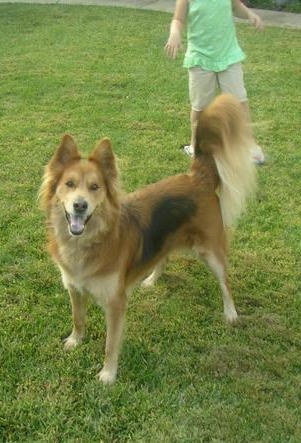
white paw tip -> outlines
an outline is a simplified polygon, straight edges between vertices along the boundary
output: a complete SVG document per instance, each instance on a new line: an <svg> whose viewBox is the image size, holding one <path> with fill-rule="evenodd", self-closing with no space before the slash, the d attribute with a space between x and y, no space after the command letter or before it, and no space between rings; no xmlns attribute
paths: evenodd
<svg viewBox="0 0 301 443"><path fill-rule="evenodd" d="M235 323L237 321L238 317L237 313L235 310L230 312L225 313L226 321L229 323Z"/></svg>
<svg viewBox="0 0 301 443"><path fill-rule="evenodd" d="M79 344L81 340L75 338L71 336L68 336L64 341L64 349L66 350L70 350L75 348Z"/></svg>
<svg viewBox="0 0 301 443"><path fill-rule="evenodd" d="M110 385L114 383L116 379L116 373L115 371L111 371L104 369L103 369L99 372L98 377L99 381L103 383L103 384Z"/></svg>
<svg viewBox="0 0 301 443"><path fill-rule="evenodd" d="M144 288L148 288L154 285L154 282L150 279L146 278L148 279L143 280L141 284L141 287Z"/></svg>

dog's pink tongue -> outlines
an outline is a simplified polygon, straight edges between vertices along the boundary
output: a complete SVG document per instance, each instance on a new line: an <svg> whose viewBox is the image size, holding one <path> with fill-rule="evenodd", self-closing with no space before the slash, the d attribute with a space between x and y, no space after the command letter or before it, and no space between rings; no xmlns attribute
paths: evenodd
<svg viewBox="0 0 301 443"><path fill-rule="evenodd" d="M81 234L83 231L85 226L84 224L84 220L81 216L75 215L70 215L70 229L72 233L72 234L77 235Z"/></svg>

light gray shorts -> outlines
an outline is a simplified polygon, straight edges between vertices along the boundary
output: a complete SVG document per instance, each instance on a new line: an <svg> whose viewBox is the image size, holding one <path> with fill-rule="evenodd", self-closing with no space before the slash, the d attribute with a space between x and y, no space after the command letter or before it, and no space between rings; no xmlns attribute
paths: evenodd
<svg viewBox="0 0 301 443"><path fill-rule="evenodd" d="M240 102L244 102L248 100L246 90L244 84L243 72L241 63L237 63L230 66L225 71L217 72L207 71L198 66L189 69L189 96L192 110L197 111L201 111L210 104L210 103L216 95L216 91L218 88L222 92L234 95Z"/></svg>

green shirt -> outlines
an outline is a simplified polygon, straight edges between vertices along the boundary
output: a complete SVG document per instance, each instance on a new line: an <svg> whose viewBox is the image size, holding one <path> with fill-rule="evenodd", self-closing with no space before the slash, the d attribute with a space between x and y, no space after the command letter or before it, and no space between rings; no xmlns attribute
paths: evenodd
<svg viewBox="0 0 301 443"><path fill-rule="evenodd" d="M189 4L187 26L187 49L184 60L184 67L189 68L199 66L208 71L219 72L227 69L230 65L242 61L246 56L238 44L233 16L231 0L190 0Z"/></svg>

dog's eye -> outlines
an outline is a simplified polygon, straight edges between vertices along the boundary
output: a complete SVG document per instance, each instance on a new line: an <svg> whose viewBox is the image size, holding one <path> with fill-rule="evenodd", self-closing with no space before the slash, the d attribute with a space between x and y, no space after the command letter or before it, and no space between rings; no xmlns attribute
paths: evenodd
<svg viewBox="0 0 301 443"><path fill-rule="evenodd" d="M67 187L72 188L76 187L75 186L74 182L71 180L70 180L65 183Z"/></svg>
<svg viewBox="0 0 301 443"><path fill-rule="evenodd" d="M95 191L99 189L101 187L96 183L94 183L90 185L90 190Z"/></svg>

